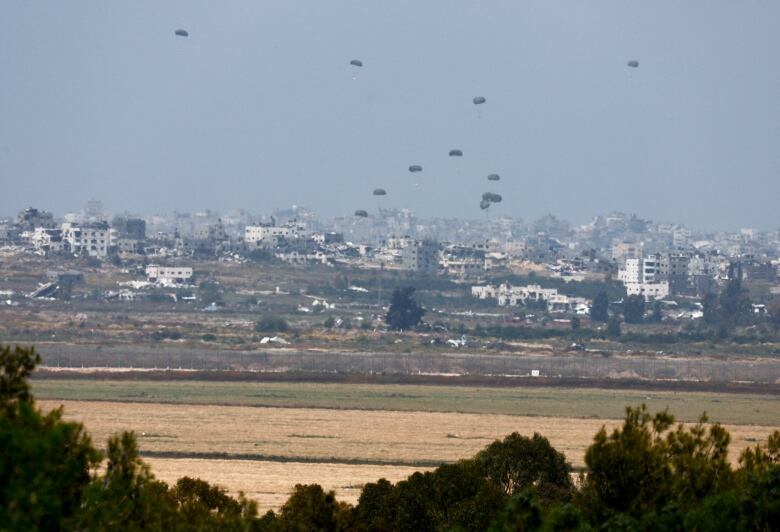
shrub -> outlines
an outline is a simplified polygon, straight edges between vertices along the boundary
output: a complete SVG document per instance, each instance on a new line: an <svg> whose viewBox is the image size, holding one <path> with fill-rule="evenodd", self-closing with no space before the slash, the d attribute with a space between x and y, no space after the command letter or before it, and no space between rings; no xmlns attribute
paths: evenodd
<svg viewBox="0 0 780 532"><path fill-rule="evenodd" d="M255 331L260 332L274 333L275 332L287 332L290 328L288 322L283 318L279 316L271 316L263 316L255 325Z"/></svg>

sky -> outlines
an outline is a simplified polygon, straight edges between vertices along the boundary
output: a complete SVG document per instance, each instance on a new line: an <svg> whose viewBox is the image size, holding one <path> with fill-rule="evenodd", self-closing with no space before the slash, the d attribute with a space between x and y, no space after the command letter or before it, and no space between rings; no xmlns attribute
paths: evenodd
<svg viewBox="0 0 780 532"><path fill-rule="evenodd" d="M658 220L677 221L698 229L779 228L780 217L780 2L719 0L597 1L444 0L369 2L364 0L118 1L10 0L0 3L0 214L11 215L29 205L59 213L80 209L89 198L101 199L108 211L153 212L245 209L258 215L283 206L304 205L325 216L347 215L358 209L377 210L373 188L386 188L382 207L407 207L421 216L479 217L479 198L485 190L500 193L505 200L491 210L528 220L550 213L582 224L598 213L619 210ZM424 166L421 175L407 172L411 163ZM463 158L448 158L449 149L462 149ZM173 35L178 27L189 31L188 39ZM472 105L475 95L488 99L483 106ZM490 173L501 174L500 183L486 181ZM362 59L364 68L350 66L351 59ZM639 68L628 68L628 60L639 60Z"/></svg>

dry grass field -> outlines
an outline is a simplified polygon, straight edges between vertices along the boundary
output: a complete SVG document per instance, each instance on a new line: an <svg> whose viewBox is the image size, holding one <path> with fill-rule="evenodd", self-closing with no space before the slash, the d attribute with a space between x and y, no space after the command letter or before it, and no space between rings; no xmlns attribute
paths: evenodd
<svg viewBox="0 0 780 532"><path fill-rule="evenodd" d="M242 490L259 499L264 508L277 507L295 483L317 482L334 490L346 501L355 501L361 483L384 476L395 481L415 470L468 457L493 440L515 431L528 435L538 432L548 437L554 446L565 453L574 466L582 466L585 449L601 425L616 426L619 420L440 412L419 412L170 404L40 400L41 406L49 410L63 404L66 418L84 422L97 444L102 445L110 434L123 430L134 430L139 436L142 451L157 453L157 458L149 459L155 473L168 482L185 475L198 476L223 486L232 492ZM726 425L732 436L732 459L747 446L764 440L772 429L759 425ZM211 456L201 459L205 453L230 453L230 461ZM178 453L179 458L165 457L164 453Z"/></svg>
<svg viewBox="0 0 780 532"><path fill-rule="evenodd" d="M363 484L385 478L394 483L421 469L408 467L319 463L220 460L216 459L173 459L145 458L156 477L170 484L184 476L196 476L227 487L233 492L242 491L249 498L258 502L261 511L272 509L277 510L288 499L292 486L296 483L306 484L317 483L327 490L335 490L339 500L353 504L357 502Z"/></svg>

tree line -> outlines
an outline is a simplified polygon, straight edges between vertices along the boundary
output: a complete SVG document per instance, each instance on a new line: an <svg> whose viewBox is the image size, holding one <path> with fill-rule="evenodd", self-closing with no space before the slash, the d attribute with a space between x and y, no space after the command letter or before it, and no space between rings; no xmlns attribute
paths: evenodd
<svg viewBox="0 0 780 532"><path fill-rule="evenodd" d="M650 413L644 405L627 409L622 426L610 432L602 427L585 454L586 469L576 478L564 456L539 434L528 437L515 433L492 443L471 458L412 475L395 484L383 479L365 485L355 506L339 502L334 493L316 485L296 485L281 510L260 515L256 504L241 495L233 498L222 489L188 476L170 486L156 479L140 458L136 436L127 432L109 438L106 450L97 449L81 424L64 420L62 408L47 413L37 407L27 380L40 359L33 348L0 346L0 530L200 530L253 531L530 530L774 530L780 521L780 430L770 435L766 445L758 444L743 451L736 469L728 460L729 433L719 424L709 424L705 415L694 425L677 424L669 412Z"/></svg>

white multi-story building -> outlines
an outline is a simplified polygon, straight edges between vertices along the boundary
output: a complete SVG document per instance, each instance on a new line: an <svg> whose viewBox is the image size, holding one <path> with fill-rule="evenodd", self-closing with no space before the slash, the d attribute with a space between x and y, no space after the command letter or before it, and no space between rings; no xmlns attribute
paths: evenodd
<svg viewBox="0 0 780 532"><path fill-rule="evenodd" d="M69 222L62 223L62 238L67 248L74 254L86 254L93 257L102 258L107 257L111 245L110 232L107 222L81 225Z"/></svg>
<svg viewBox="0 0 780 532"><path fill-rule="evenodd" d="M527 249L526 242L523 240L508 240L503 244L502 248L504 252L508 254L510 258L522 257Z"/></svg>
<svg viewBox="0 0 780 532"><path fill-rule="evenodd" d="M245 243L250 246L271 245L277 240L283 238L288 240L300 238L306 236L306 226L303 224L292 222L281 226L272 226L262 225L245 227L244 238Z"/></svg>
<svg viewBox="0 0 780 532"><path fill-rule="evenodd" d="M625 284L632 283L640 283L641 281L640 259L636 258L630 258L625 260L624 268L619 268L617 276L618 280Z"/></svg>
<svg viewBox="0 0 780 532"><path fill-rule="evenodd" d="M660 255L655 255L644 258L638 258L626 259L624 268L619 269L617 277L625 286L628 295L642 295L647 299L661 299L669 295L669 283L664 272L666 267Z"/></svg>
<svg viewBox="0 0 780 532"><path fill-rule="evenodd" d="M662 262L660 256L652 256L644 258L634 258L626 259L624 268L619 269L617 279L625 284L632 283L653 283L661 281L662 273Z"/></svg>
<svg viewBox="0 0 780 532"><path fill-rule="evenodd" d="M507 267L509 260L508 255L502 253L496 252L486 253L484 263L484 270L489 271L505 268Z"/></svg>
<svg viewBox="0 0 780 532"><path fill-rule="evenodd" d="M480 259L475 257L469 258L450 258L444 257L440 263L447 275L458 277L463 277L477 275L485 272L485 258Z"/></svg>
<svg viewBox="0 0 780 532"><path fill-rule="evenodd" d="M407 247L414 245L415 241L416 240L409 236L398 237L394 236L391 236L381 243L383 248L390 250L401 250Z"/></svg>
<svg viewBox="0 0 780 532"><path fill-rule="evenodd" d="M193 276L193 270L191 267L171 266L150 265L146 267L146 273L148 281L153 282L163 282L184 283L190 281Z"/></svg>
<svg viewBox="0 0 780 532"><path fill-rule="evenodd" d="M643 259L642 263L641 282L647 284L656 283L661 281L661 260L659 256L651 256Z"/></svg>

